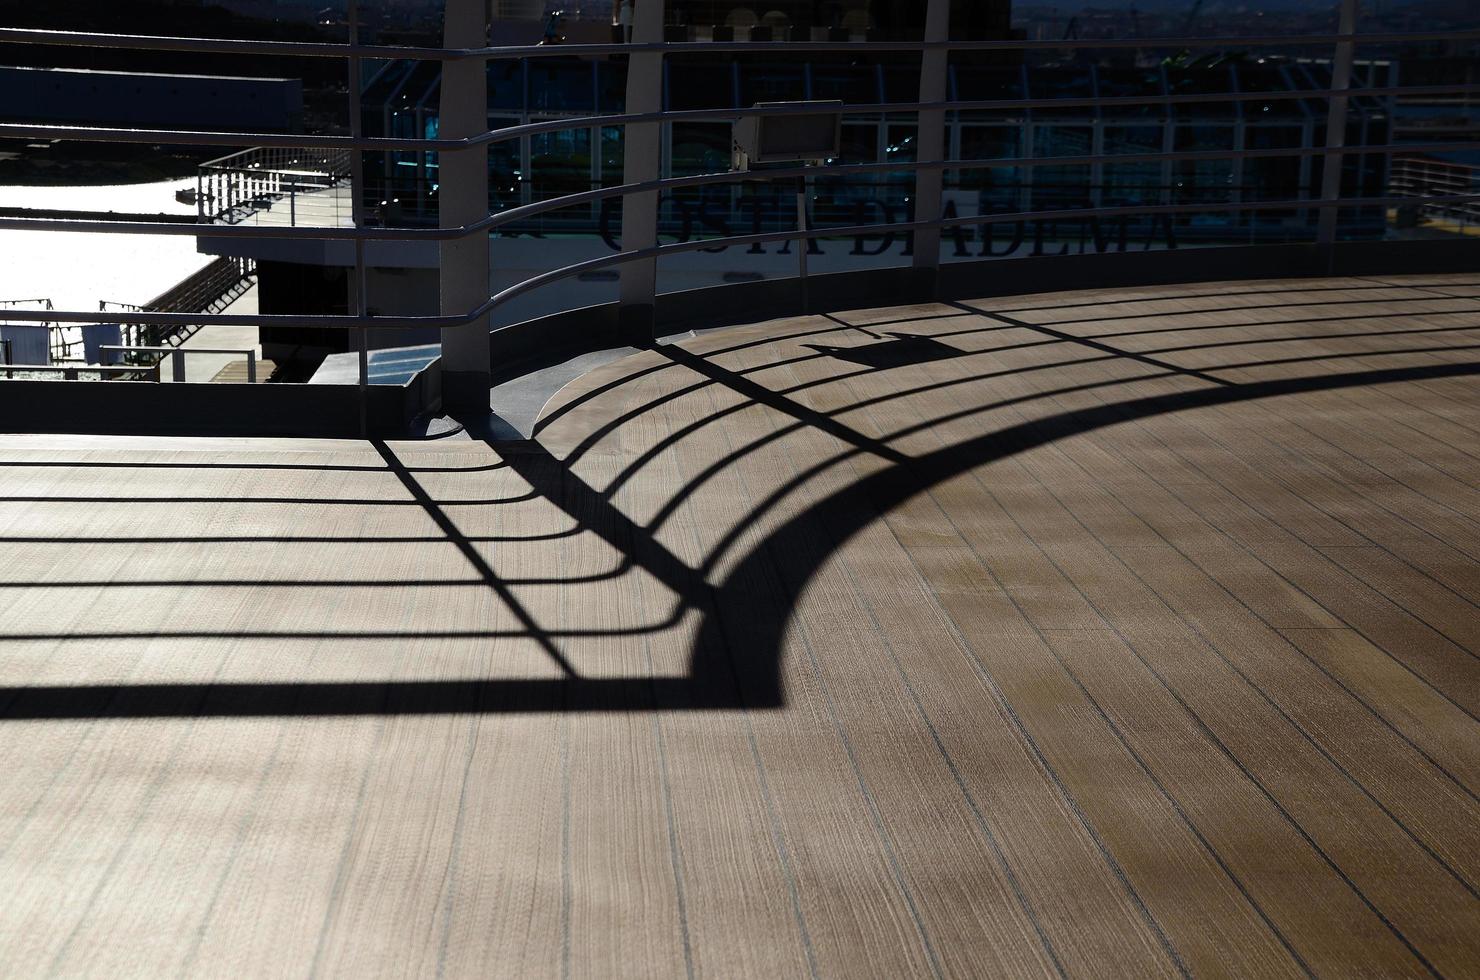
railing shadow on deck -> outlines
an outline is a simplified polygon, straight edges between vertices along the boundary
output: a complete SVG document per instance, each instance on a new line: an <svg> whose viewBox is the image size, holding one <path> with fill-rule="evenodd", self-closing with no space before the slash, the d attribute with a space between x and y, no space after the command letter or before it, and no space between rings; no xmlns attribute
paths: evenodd
<svg viewBox="0 0 1480 980"><path fill-rule="evenodd" d="M717 357L777 340L774 334L700 355L670 344L650 348L661 358L569 400L542 420L541 429L594 398L659 371L680 367L696 379L644 402L590 432L561 459L538 440L489 444L500 460L492 465L411 467L377 441L384 467L259 464L264 469L357 470L392 473L405 491L404 499L304 501L351 506L404 505L424 509L442 536L272 538L282 542L452 543L476 574L454 584L490 589L515 613L520 629L497 631L178 631L11 634L4 641L99 642L118 639L383 640L520 638L535 641L560 668L562 678L502 680L467 679L318 682L47 685L0 688L0 720L91 718L388 715L408 714L775 709L786 704L781 668L786 632L809 583L849 540L896 507L954 476L1073 436L1194 409L1358 387L1480 375L1480 360L1337 372L1250 382L1231 381L1116 348L1107 334L1077 336L1005 315L1028 309L993 312L963 305L939 314L857 326L833 319L784 335L793 340L862 332L876 342L848 348L812 343L809 353L740 370L722 368ZM970 405L875 439L844 426L837 415L994 376L978 375L925 384L819 412L792 398L800 390L897 367L898 349L872 364L867 349L929 340L926 361L949 358L942 337L1001 329L1033 330L1045 339L992 350L1061 345L1086 347L1088 356L993 373L1000 376L1131 357L1158 371ZM656 537L682 504L721 469L742 464L764 445L805 428L832 436L840 446L754 502L711 546L699 567L689 566ZM511 589L524 584L570 585L622 575L639 568L673 592L675 607L649 624L614 630L559 630L542 627ZM739 410L762 405L791 420L722 456L684 482L645 525L634 521L613 503L614 494L665 450ZM700 617L685 676L583 678L561 648L566 639L652 635L674 627L689 613ZM575 474L573 466L608 434L666 402L712 385L740 398L670 434L635 458L602 490ZM907 456L893 444L929 428L1010 406L1095 388L1108 397L1120 385L1177 375L1199 385L1165 394L1125 398L1004 426L928 453ZM596 534L621 557L617 567L591 576L520 579L497 575L475 546L486 542L555 540L585 532ZM517 499L548 500L571 522L559 532L498 537L465 535L445 513L445 506L507 504ZM763 518L824 471L865 454L884 466L809 504L732 562L717 584L711 577ZM436 500L420 482L419 473L486 473L507 467L533 488L528 494L486 501ZM855 369L774 391L746 376L754 372L838 355ZM416 582L265 582L217 581L90 583L100 585L407 587ZM968 316L996 318L988 327L895 335L885 327ZM181 536L169 538L89 539L93 544L139 541L223 543L261 539ZM1430 349L1406 346L1360 354L1368 359ZM106 466L193 468L195 464L144 462ZM1250 366L1306 360L1286 358L1242 362ZM218 468L258 468L258 464L213 463ZM1258 345L1297 338L1243 340ZM20 461L4 467L64 463ZM1386 333L1434 333L1424 328Z"/></svg>

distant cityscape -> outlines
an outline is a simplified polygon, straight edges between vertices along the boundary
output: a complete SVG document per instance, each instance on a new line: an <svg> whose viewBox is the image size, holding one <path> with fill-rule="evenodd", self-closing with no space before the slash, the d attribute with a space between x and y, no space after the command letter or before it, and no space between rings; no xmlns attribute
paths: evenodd
<svg viewBox="0 0 1480 980"><path fill-rule="evenodd" d="M1331 28L1337 5L1325 0L1099 0L1018 3L1011 9L1011 26L1033 39L1186 35L1193 31L1212 35L1317 31ZM209 14L213 9L226 15L284 24L331 27L344 24L346 4L307 0L130 0L102 5L84 0L68 0L42 5L7 0L0 4L0 20L11 26L49 26L72 20L72 29L95 26L101 21L130 17L143 29L152 14L165 20L191 12ZM1405 30L1472 27L1477 15L1473 0L1364 0L1360 7L1363 30ZM616 21L618 0L493 0L494 19L540 21L555 14L574 22ZM435 30L440 24L441 0L364 0L359 9L362 26L369 30ZM748 6L735 2L697 4L723 14ZM842 7L833 1L802 4L822 11ZM676 11L694 4L670 3L669 20L683 17ZM770 3L764 9L789 6L784 3ZM861 0L848 7L867 7Z"/></svg>

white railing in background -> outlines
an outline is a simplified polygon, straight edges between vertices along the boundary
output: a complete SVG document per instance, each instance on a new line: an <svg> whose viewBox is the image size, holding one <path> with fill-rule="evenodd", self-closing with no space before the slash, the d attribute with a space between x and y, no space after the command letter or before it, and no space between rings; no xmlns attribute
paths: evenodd
<svg viewBox="0 0 1480 980"><path fill-rule="evenodd" d="M1410 202L1399 205L1400 217L1406 209L1411 209L1415 219L1420 215L1432 223L1442 226L1457 226L1461 233L1473 228L1480 232L1480 166L1419 156L1398 158L1393 161L1389 182L1391 189L1398 196L1417 199L1417 203Z"/></svg>
<svg viewBox="0 0 1480 980"><path fill-rule="evenodd" d="M258 219L261 214L283 203L286 208L275 213L285 216L290 227L301 223L309 225L339 225L350 217L350 205L343 195L332 192L341 187L351 192L351 151L338 148L319 150L307 148L255 147L205 162L197 170L195 200L199 222L235 224Z"/></svg>
<svg viewBox="0 0 1480 980"><path fill-rule="evenodd" d="M161 380L160 369L166 355L171 359L172 381L178 383L187 382L186 355L244 355L246 362L247 384L256 384L257 355L255 348L211 348L199 347L191 348L143 345L101 345L99 349L105 361L111 361L114 356L133 354L153 355L157 358L150 364L139 366L119 365L125 369L152 371L156 381Z"/></svg>

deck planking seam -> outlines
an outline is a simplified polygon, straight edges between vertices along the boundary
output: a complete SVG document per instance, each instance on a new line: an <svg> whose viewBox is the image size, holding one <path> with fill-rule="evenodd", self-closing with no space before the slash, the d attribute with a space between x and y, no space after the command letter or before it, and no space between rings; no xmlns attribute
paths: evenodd
<svg viewBox="0 0 1480 980"><path fill-rule="evenodd" d="M1262 687L1246 677L1240 668L1233 668L1256 690L1309 741L1355 786L1387 815L1409 836L1432 857L1473 896L1480 898L1474 886L1434 852L1431 847L1378 799L1375 794L1352 774L1341 764L1301 725L1289 717L1286 713ZM1334 682L1339 687L1366 709L1395 735L1444 775L1459 789L1473 799L1477 798L1473 790L1395 726L1373 706L1357 695L1344 683L1334 676L1323 666L1298 647L1286 641L1288 645ZM1257 618L1273 633L1278 635L1279 631L1238 595L1218 581L1215 576L1210 576L1210 580L1251 614ZM1192 565L1201 568L1201 563L1184 552L1171 541L1162 536L1164 542ZM1132 460L1130 462L1145 474L1154 482L1160 482ZM1188 622L1189 627L1200 634L1202 630L1194 624ZM1374 643L1374 647L1392 655L1386 649ZM1114 490L1107 487L1108 492L1118 497ZM1434 690L1439 696L1445 697L1442 691ZM1131 569L1132 573L1140 580L1140 575ZM1090 534L1094 534L1093 530L1086 527ZM1052 490L1046 487L1046 491L1052 494ZM1163 487L1175 496L1175 492ZM1464 707L1456 705L1462 712ZM1354 629L1348 624L1348 629Z"/></svg>
<svg viewBox="0 0 1480 980"><path fill-rule="evenodd" d="M1112 620L1107 620L1111 628L1190 715L1204 735L1214 742L1305 840L1330 868L1427 969L1437 977L1438 972L1413 943L1351 878L1341 866L1312 836L1302 823L1290 813L1269 788L1264 784L1171 686L1167 678L1141 656L1135 643L1117 627ZM1364 786L1336 760L1259 685L1254 682L1194 625L1167 606L1168 611L1183 622L1205 645L1314 747L1335 769L1358 789L1464 887L1474 894L1474 889L1436 855L1399 820ZM1056 561L1048 557L1069 584L1098 611L1098 606L1084 594ZM1117 560L1164 604L1159 592L1116 556Z"/></svg>
<svg viewBox="0 0 1480 980"><path fill-rule="evenodd" d="M1272 481L1312 510L1323 515L1361 538L1363 547L1375 547L1468 605L1479 606L1425 569L1421 568L1340 516L1291 485L1282 468L1274 467L1261 477ZM1432 530L1416 523L1389 507L1364 488L1343 482L1334 474L1327 477L1340 489L1354 491L1357 497L1428 537L1473 562L1475 558ZM1296 447L1272 440L1256 427L1245 429L1277 452L1294 458L1303 473L1321 474L1324 467L1307 457ZM1250 509L1295 538L1302 538L1298 532L1284 523L1268 509L1246 499L1228 485L1228 480L1217 479L1218 483L1232 496ZM1182 423L1195 429L1211 443L1221 447L1235 459L1240 459L1237 449L1226 442L1222 436L1193 420ZM1473 649L1449 636L1413 611L1395 602L1400 607L1472 656L1477 656ZM1344 546L1338 544L1323 543L1309 546L1316 551ZM1258 411L1267 412L1288 423L1289 418L1260 405ZM1183 458L1213 479L1207 468L1178 453ZM1226 417L1230 414L1225 410L1218 413Z"/></svg>
<svg viewBox="0 0 1480 980"><path fill-rule="evenodd" d="M1324 464L1319 464L1290 446L1282 443L1275 443L1265 435L1259 433L1258 437L1279 451L1293 455L1305 463L1305 469L1309 471L1318 473L1325 469ZM1449 547L1455 547L1453 543L1448 539L1439 537L1436 531L1414 524L1405 516L1393 511L1377 500L1364 493L1362 496L1368 499L1372 503L1388 513L1392 516L1409 524L1442 542ZM1266 405L1251 406L1255 411L1266 412L1286 423L1294 425L1303 429L1291 420ZM1211 439L1219 445L1223 445L1225 449L1232 451L1231 447L1229 447L1218 438L1210 433L1203 427L1198 427L1204 436ZM1267 519L1281 527L1289 533L1294 534L1290 529L1285 527L1268 514L1261 511L1257 508L1254 508L1256 512L1260 513ZM1227 481L1223 481L1214 474L1208 473L1205 468L1198 466L1198 469L1203 472L1205 476L1217 483L1222 485ZM1306 432L1319 441L1326 442L1317 434ZM1378 542L1373 541L1365 535L1361 535L1370 543L1379 546ZM1428 577L1433 578L1428 573L1418 569L1414 569ZM1169 445L1164 440L1160 440L1163 446L1170 450ZM1286 482L1277 475L1274 478L1282 484ZM1228 409L1220 409L1220 414L1227 415ZM1248 507L1248 502L1241 497L1237 497ZM1324 509L1312 504L1313 508L1322 510L1324 513ZM1466 558L1474 558L1462 551ZM1345 453L1345 451L1333 445L1337 450ZM1291 492L1299 496L1298 492L1291 489ZM1331 515L1327 514L1334 519L1340 520ZM1340 479L1333 475L1332 479ZM1233 493L1232 489L1228 489L1228 492ZM1354 533L1360 533L1353 528ZM1183 423L1186 424L1193 424L1195 427L1195 423ZM1463 650L1463 645L1455 644L1460 646ZM1350 456L1350 452L1345 454ZM1436 506L1442 506L1437 503Z"/></svg>
<svg viewBox="0 0 1480 980"><path fill-rule="evenodd" d="M1341 772L1347 774L1348 779L1354 779L1352 778L1350 773L1345 773L1345 768L1338 765L1338 770L1339 770L1343 771ZM1356 784L1363 792L1368 793L1369 796L1370 794L1368 790L1367 792L1365 786L1360 785L1360 783L1356 783ZM1464 879L1459 879L1459 881L1467 887L1467 890L1470 890L1470 886L1469 888L1467 882L1464 882ZM1380 808L1382 804L1374 798L1373 798L1373 802L1376 802ZM1401 824L1403 823L1399 821L1399 826L1403 826L1403 829L1407 830L1406 826ZM1273 704L1275 703L1271 702L1271 706L1275 706L1273 707L1279 709L1279 706ZM1258 688L1258 685L1254 685L1256 691L1257 690L1261 690L1261 694L1262 692L1261 688ZM1103 395L1098 394L1094 396L1098 398L1103 397ZM1449 869L1451 874L1452 873L1456 873L1451 869ZM1334 762L1331 758L1332 764L1335 764L1335 760ZM1268 694L1264 694L1265 697L1268 697ZM1048 490L1050 494L1051 492L1052 494L1052 490ZM1243 600L1239 600L1241 605ZM1320 748L1319 744L1318 746L1317 744L1316 748ZM1323 754L1326 752L1322 750ZM1447 869L1447 865L1444 865L1446 868ZM1022 460L1018 460L1019 463ZM1087 531L1090 528L1086 528ZM1280 708L1280 712L1281 710L1283 715L1283 712ZM1354 783L1357 780L1353 780ZM1423 842L1419 842L1420 845ZM1427 850L1427 847L1425 847L1425 850ZM1240 598L1238 597L1233 597L1236 598ZM1063 450L1060 451L1063 452ZM1057 494L1054 495L1057 496ZM1251 684L1252 686L1252 681ZM1308 738L1308 733L1307 736ZM1410 829L1409 832L1410 834ZM1444 862L1439 862L1442 863Z"/></svg>
<svg viewBox="0 0 1480 980"><path fill-rule="evenodd" d="M78 727L74 746L61 766L53 770L40 793L36 796L11 838L0 847L0 857L9 856L13 846L23 838L41 808L71 769L84 745L103 738L108 724L98 718ZM50 960L52 973L64 959L69 948L123 856L143 820L145 807L141 807L134 820L91 890L82 910ZM182 735L177 733L169 754L155 773L146 792L146 801L159 791L171 764L188 740ZM127 685L114 685L99 708L99 715L104 714L110 706L129 693ZM8 715L25 693L24 688L13 687L4 711ZM213 677L219 679L229 661L229 652L223 654L218 661ZM177 609L181 602L180 596L176 596L165 603L164 610L167 615ZM135 655L129 674L136 672L143 659L143 655ZM17 893L11 892L10 903L15 903ZM81 617L83 610L74 611L74 616Z"/></svg>
<svg viewBox="0 0 1480 980"><path fill-rule="evenodd" d="M1368 635L1355 624L1342 620L1351 629L1385 653L1437 695L1475 721L1480 721L1475 714L1456 701L1441 688L1437 686L1433 681L1372 637ZM1335 617L1342 619L1336 612L1317 598L1306 589L1272 566L1262 557L1251 549L1240 539L1229 534L1227 530L1212 522L1208 522L1208 526L1216 530L1227 540L1235 544L1248 555L1292 588L1296 589L1301 595L1325 609ZM1277 526L1282 526L1272 517L1247 502L1236 492L1222 483L1218 482L1225 492L1251 510ZM1144 467L1122 454L1123 458L1159 486L1166 492L1176 498L1181 499L1181 495L1176 493L1172 488L1147 472ZM1154 438L1170 451L1176 452L1171 446L1149 429L1145 429L1150 437ZM1321 557L1344 574L1351 575L1351 573L1323 555ZM1202 429L1203 436L1216 442L1220 442L1219 438ZM1403 611L1425 626L1430 625L1404 608ZM1456 780L1468 795L1474 796L1474 792L1461 781ZM1396 608L1403 608L1384 595L1383 600L1390 603ZM1294 540L1300 540L1298 535L1291 532L1287 528L1283 528ZM1217 479L1199 466L1197 468L1211 479ZM1187 504L1184 499L1183 503L1194 513L1198 513L1198 509ZM1413 747L1428 758L1428 753L1424 752L1415 745ZM1319 554L1319 550L1306 546L1311 551ZM1363 581L1352 574L1351 577L1358 581ZM1377 714L1376 709L1369 706L1370 710ZM1233 452L1232 448L1225 446L1228 451ZM1405 741L1409 741L1406 736L1402 736ZM1203 517L1203 521L1207 521L1207 517ZM1273 628L1272 624L1266 624ZM1440 766L1441 770L1445 767Z"/></svg>
<svg viewBox="0 0 1480 980"><path fill-rule="evenodd" d="M1365 894L1309 835L1301 824L1289 814L1268 789L1244 764L1207 724L1182 698L1170 685L1166 678L1141 656L1134 642L1120 630L1112 618L1108 618L1105 613L1079 587L1052 556L1048 555L1033 537L998 500L998 508L1012 520L1024 537L1034 545L1044 557L1075 590L1085 602L1089 604L1106 624L1137 657L1150 672L1176 700L1198 726L1200 731L1229 758L1252 784L1258 788L1268 800L1301 835L1314 850L1344 882L1368 907L1383 924L1423 963L1432 971L1432 967L1404 935L1371 901ZM1103 706L1084 688L1081 680L1062 661L1055 651L1055 656L1068 674L1080 688L1086 698L1105 719L1124 742L1124 737L1119 728L1104 712ZM1262 690L1250 680L1235 666L1204 638L1204 643L1255 690L1263 694ZM995 500L997 495L981 480L980 468L972 470L972 476L980 488L986 495ZM981 556L974 545L967 541L968 545L977 558L998 583L1000 587L1004 587ZM1135 759L1144 766L1144 761L1136 751L1126 741L1125 746ZM1214 854L1220 866L1226 867L1226 863L1214 849ZM1284 943L1289 942L1278 929L1274 929L1275 934ZM1196 826L1189 821L1189 825L1199 837L1205 839ZM1142 580L1142 584L1150 590L1151 594L1156 595L1156 591ZM1140 576L1122 562L1122 565L1140 580ZM1052 490L1040 484L1040 487L1052 495ZM1297 962L1305 965L1303 959L1295 954ZM1283 714L1280 708L1271 701L1271 706ZM1024 615L1031 624L1032 620L1019 608L1020 614ZM1254 903L1260 915L1264 917L1264 912ZM1033 629L1042 635L1042 631L1034 624ZM1176 617L1176 612L1167 606L1168 611ZM1020 457L1013 457L1021 467ZM1094 535L1093 531L1086 527L1085 530ZM1052 649L1045 637L1044 642ZM1291 720L1292 727L1299 729ZM954 526L954 519L949 518ZM1167 798L1172 799L1169 793Z"/></svg>
<svg viewBox="0 0 1480 980"><path fill-rule="evenodd" d="M795 633L830 721L845 754L863 800L875 833L883 849L894 885L907 908L931 973L938 980L943 976L939 956L922 919L916 898L905 879L900 867L896 846L887 830L872 790L860 767L856 751L844 725L838 715L836 706L818 662L806 624L797 622ZM746 471L737 470L737 481L753 500ZM779 573L781 567L773 558L771 564ZM769 550L770 544L762 544Z"/></svg>
<svg viewBox="0 0 1480 980"><path fill-rule="evenodd" d="M917 584L926 597L930 597L938 616L958 644L959 649L973 667L978 676L999 703L1000 708L1011 718L1018 735L1033 752L1037 761L1054 784L1064 802L1088 834L1100 852L1101 858L1135 905L1168 956L1172 963L1183 976L1190 976L1181 956L1159 923L1131 882L1128 876L1094 825L1069 789L1057 770L1037 743L1024 722L1012 706L1011 700L1002 689L984 662L965 638L952 616L941 606L932 590L925 581L921 569L909 549L897 536L889 523L888 515L881 516L882 523L894 534L894 539L915 574ZM937 745L938 751L945 756L947 763L959 779L959 769L941 744L937 728L930 722L925 710L907 677L901 664L886 635L882 639L894 658L895 667L900 673L906 687L916 700L916 704ZM992 570L987 566L987 571L1006 600L1014 606L1028 627L1036 632L1040 642L1046 650L1052 651L1041 632L1027 617L1020 605ZM851 388L852 376L836 377L828 380L839 380ZM867 400L853 399L850 404L851 408L867 404ZM935 501L934 491L925 488L923 495ZM869 603L866 592L860 590L860 597L866 607ZM870 618L878 629L878 616L870 610ZM839 551L838 564L847 565L847 559ZM857 455L850 453L846 458L857 464ZM866 411L872 418L872 408ZM854 575L854 583L858 582ZM959 537L959 527L956 531ZM974 545L971 550L975 553ZM972 801L969 794L968 801ZM935 506L940 507L936 501Z"/></svg>
<svg viewBox="0 0 1480 980"><path fill-rule="evenodd" d="M1308 965L1255 900L1156 775L1150 770L1141 754L1128 742L1123 732L1098 701L1061 659L1046 635L1049 631L1037 625L997 574L983 558L976 546L963 535L955 520L940 502L932 489L923 494L949 523L959 539L972 553L977 563L1027 626L1035 633L1043 649L1051 654L1098 716L1163 797L1290 955L1308 976L1314 976ZM941 604L939 596L918 565L911 550L898 536L886 513L881 518L910 564L923 592L928 595L964 654L972 660L988 688L999 698L1025 740L1031 744L1040 761L1099 848L1103 857L1155 932L1167 953L1184 976L1190 976L1190 971L1165 931L1130 881L1130 877L1042 752L968 638ZM1115 630L1101 613L1102 628ZM978 479L978 471L972 470L972 478Z"/></svg>
<svg viewBox="0 0 1480 980"><path fill-rule="evenodd" d="M1232 498L1271 524L1279 528L1309 554L1319 556L1324 562L1352 579L1370 587L1370 584L1323 553L1322 548L1306 543L1299 534L1283 524L1273 515L1252 503L1225 481L1219 479L1200 464L1187 458L1168 443L1148 429L1148 434L1155 438L1166 448L1200 471ZM1320 511L1361 537L1367 542L1367 546L1377 547L1438 585L1444 584L1431 575L1403 560L1384 546L1327 512L1318 505L1310 502L1299 492L1287 487L1291 495L1305 502L1314 510ZM1378 589L1373 589L1375 593L1381 595L1382 601L1389 603L1421 625L1430 630L1469 656L1476 657L1475 653L1449 636L1443 631L1413 611L1408 609ZM1245 550L1293 587L1297 588L1307 597L1321 605L1335 616L1336 612L1323 604L1306 590L1295 583L1287 576L1275 569L1253 552L1237 538L1231 536L1230 540L1238 541ZM1419 674L1440 695L1470 716L1474 720L1480 723L1480 715L1476 715L1473 711L1455 701L1441 689L1434 685L1431 680ZM1185 423L1197 429L1207 439L1224 448L1228 452L1236 455L1236 450L1225 443L1217 436L1194 423ZM1305 461L1308 470L1319 470L1316 465L1288 446L1279 446L1282 451L1289 452ZM1379 648L1384 648L1376 640L1362 632L1360 628L1354 624L1347 624ZM1379 502L1372 499L1374 504L1384 511L1389 510ZM1358 495L1364 499L1370 499L1368 495L1358 490ZM1260 434L1259 439L1269 442L1268 438ZM1467 558L1471 557L1467 553L1460 551ZM1284 484L1277 476L1276 482ZM1433 535L1438 540L1449 543ZM1400 516L1389 511L1395 517Z"/></svg>
<svg viewBox="0 0 1480 980"><path fill-rule="evenodd" d="M969 808L979 815L981 810L961 779L959 768L954 767L954 762L939 743L939 731L933 724L915 693L913 703L917 714L932 737L932 741L948 770L952 772L958 788ZM788 423L778 428L773 417L769 416L772 432L790 435L796 433L806 434L811 430L803 423ZM1046 943L1045 935L1038 923L1030 905L1023 904L1024 900L1019 894L1019 902L1039 935L1041 944ZM848 450L836 457L820 464L824 470L844 459L862 451L855 444L855 448ZM1046 944L1045 951L1057 970L1063 970L1062 965L1051 944ZM983 825L977 828L988 832L984 835L989 848L1000 848L990 830ZM1000 865L1010 886L1016 877L1009 864L1001 863ZM813 492L807 484L793 481L792 485L802 494L809 495ZM839 556L838 563L848 575L852 573L845 556ZM742 483L746 480L744 472L740 470L738 478ZM755 440L757 443L770 441L770 436ZM728 442L728 433L722 432L720 438ZM782 390L783 392L795 390L800 386L793 386ZM869 603L865 599L861 601L867 612ZM881 637L887 649L888 637ZM897 661L894 669L898 671Z"/></svg>
<svg viewBox="0 0 1480 980"><path fill-rule="evenodd" d="M825 679L818 668L809 637L802 624L797 624L792 632L806 657L806 666L813 685L820 694L831 731L844 755L874 836L883 850L893 888L904 904L929 967L939 976L939 961L921 917L917 900L901 872L895 843L883 822L878 806L843 722L838 716ZM791 588L796 586L787 584L779 563L772 558L766 565L784 587ZM736 479L743 482L744 478L741 474ZM769 543L760 545L769 550Z"/></svg>

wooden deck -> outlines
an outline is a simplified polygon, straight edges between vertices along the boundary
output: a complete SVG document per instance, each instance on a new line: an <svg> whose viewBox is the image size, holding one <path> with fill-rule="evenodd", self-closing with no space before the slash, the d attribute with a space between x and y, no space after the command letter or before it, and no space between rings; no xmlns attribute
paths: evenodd
<svg viewBox="0 0 1480 980"><path fill-rule="evenodd" d="M797 319L713 332L616 361L572 383L550 403L534 441L510 445L0 437L0 963L6 976L979 976L1480 975L1480 276L1218 284L1048 295Z"/></svg>

